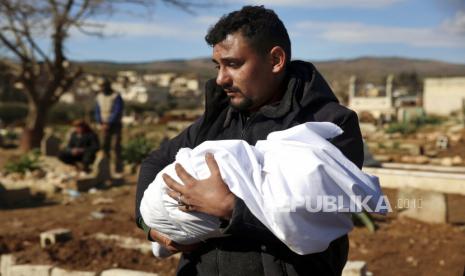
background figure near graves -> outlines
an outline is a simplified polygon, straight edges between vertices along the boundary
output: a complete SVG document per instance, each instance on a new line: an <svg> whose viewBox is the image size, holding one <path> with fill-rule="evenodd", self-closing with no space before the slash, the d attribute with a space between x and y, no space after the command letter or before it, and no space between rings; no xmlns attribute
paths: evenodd
<svg viewBox="0 0 465 276"><path fill-rule="evenodd" d="M113 148L113 156L115 164L115 169L118 173L122 171L121 146L122 124L122 117L124 105L123 99L119 93L112 91L111 82L107 79L105 79L102 85L101 92L97 96L95 111L95 117L96 121L100 126L102 132L103 148L104 152L107 157L110 157L110 153Z"/></svg>
<svg viewBox="0 0 465 276"><path fill-rule="evenodd" d="M82 164L83 170L90 173L90 168L95 159L97 151L99 150L99 141L98 137L88 124L82 120L77 120L73 122L74 129L72 132L66 147L64 151L60 152L59 157L60 160L65 163L75 165Z"/></svg>

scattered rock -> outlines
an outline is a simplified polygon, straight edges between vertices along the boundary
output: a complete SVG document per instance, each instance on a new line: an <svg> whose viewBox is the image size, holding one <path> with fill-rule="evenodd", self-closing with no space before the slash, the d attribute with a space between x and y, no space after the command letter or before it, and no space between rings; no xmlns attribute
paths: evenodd
<svg viewBox="0 0 465 276"><path fill-rule="evenodd" d="M366 270L366 263L363 261L347 261L347 262L342 272L342 276L365 276L367 275Z"/></svg>
<svg viewBox="0 0 465 276"><path fill-rule="evenodd" d="M101 197L94 199L92 202L93 205L108 204L110 204L114 202L114 200L110 198L104 198Z"/></svg>
<svg viewBox="0 0 465 276"><path fill-rule="evenodd" d="M448 131L447 129L447 133L460 133L464 128L463 124L458 124L456 125L455 125L451 127L449 127Z"/></svg>
<svg viewBox="0 0 465 276"><path fill-rule="evenodd" d="M464 162L462 157L461 157L457 155L453 157L452 160L452 165L457 166L463 165Z"/></svg>
<svg viewBox="0 0 465 276"><path fill-rule="evenodd" d="M418 264L418 260L417 260L412 256L410 256L406 258L406 262L411 264L413 266L417 266Z"/></svg>
<svg viewBox="0 0 465 276"><path fill-rule="evenodd" d="M392 162L393 160L392 156L388 155L375 154L377 155L373 155L373 158L378 161L382 163L387 162Z"/></svg>
<svg viewBox="0 0 465 276"><path fill-rule="evenodd" d="M442 158L441 161L441 165L444 166L451 166L453 165L453 161L451 157L444 157L446 158Z"/></svg>
<svg viewBox="0 0 465 276"><path fill-rule="evenodd" d="M430 160L428 157L424 156L415 156L405 155L401 157L401 162L405 163L422 164L426 164L430 162Z"/></svg>
<svg viewBox="0 0 465 276"><path fill-rule="evenodd" d="M100 220L105 218L106 216L107 215L103 213L98 211L95 211L90 213L90 217L91 219L95 219Z"/></svg>
<svg viewBox="0 0 465 276"><path fill-rule="evenodd" d="M449 134L448 136L451 142L456 143L457 143L461 142L463 138L462 134L458 133L460 134Z"/></svg>
<svg viewBox="0 0 465 276"><path fill-rule="evenodd" d="M425 156L429 156L427 157L433 158L437 156L438 155L438 151L436 150L426 150L425 152Z"/></svg>

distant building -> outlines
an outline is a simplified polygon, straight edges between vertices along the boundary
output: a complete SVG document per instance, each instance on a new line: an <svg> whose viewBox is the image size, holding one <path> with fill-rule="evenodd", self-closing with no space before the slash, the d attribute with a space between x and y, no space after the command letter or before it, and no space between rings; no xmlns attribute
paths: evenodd
<svg viewBox="0 0 465 276"><path fill-rule="evenodd" d="M100 91L102 81L103 83L103 77L97 76L90 74L86 74L76 80L74 84L69 91L65 92L60 98L59 101L63 103L72 104L79 102L80 103L87 103L92 101L95 99L95 95Z"/></svg>
<svg viewBox="0 0 465 276"><path fill-rule="evenodd" d="M462 108L464 108L465 100L465 77L450 77L446 78L425 78L424 83L423 102L425 111L429 114L434 114L447 116L454 112L461 112Z"/></svg>
<svg viewBox="0 0 465 276"><path fill-rule="evenodd" d="M143 80L146 82L155 84L161 87L168 87L170 86L172 81L175 79L176 75L175 73L161 73L159 74L146 74L143 76Z"/></svg>
<svg viewBox="0 0 465 276"><path fill-rule="evenodd" d="M134 102L144 104L148 103L163 102L167 102L169 93L169 88L165 87L162 87L151 84L146 83L139 81L139 82L128 84L130 85L124 85L118 82L112 84L113 89L121 94L123 99L128 102Z"/></svg>
<svg viewBox="0 0 465 276"><path fill-rule="evenodd" d="M132 83L136 82L139 78L138 73L135 71L119 71L117 75L117 78L120 79L124 79L124 78L128 80L128 81Z"/></svg>
<svg viewBox="0 0 465 276"><path fill-rule="evenodd" d="M402 86L397 87L394 90L394 75L389 75L386 80L386 84L378 86L370 83L362 85L357 83L357 80L355 76L351 77L349 88L349 107L356 112L360 118L363 113L369 113L373 118L382 122L397 121L407 122L413 119L424 116L424 112L421 101L421 93L414 91L409 91L406 87Z"/></svg>
<svg viewBox="0 0 465 276"><path fill-rule="evenodd" d="M366 112L371 114L376 120L382 117L388 120L392 119L396 112L392 94L393 77L391 74L387 79L385 87L381 86L376 86L372 84L367 84L362 88L357 84L357 80L355 76L351 76L349 87L349 108L360 114Z"/></svg>
<svg viewBox="0 0 465 276"><path fill-rule="evenodd" d="M170 89L170 94L175 97L198 97L201 95L201 91L199 89L200 85L198 80L184 77L179 77L175 79L172 81Z"/></svg>

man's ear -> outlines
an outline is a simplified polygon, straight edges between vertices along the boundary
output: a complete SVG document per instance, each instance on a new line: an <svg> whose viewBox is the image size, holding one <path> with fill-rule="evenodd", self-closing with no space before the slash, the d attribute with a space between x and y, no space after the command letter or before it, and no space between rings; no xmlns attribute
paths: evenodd
<svg viewBox="0 0 465 276"><path fill-rule="evenodd" d="M279 73L283 71L284 71L286 62L286 54L282 47L278 46L274 46L270 51L270 55L272 64L272 72L275 73Z"/></svg>

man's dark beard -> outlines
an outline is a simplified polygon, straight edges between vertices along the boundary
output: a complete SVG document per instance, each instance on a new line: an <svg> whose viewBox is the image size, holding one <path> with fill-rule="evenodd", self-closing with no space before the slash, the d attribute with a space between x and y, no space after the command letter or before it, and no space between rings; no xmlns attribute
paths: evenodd
<svg viewBox="0 0 465 276"><path fill-rule="evenodd" d="M224 90L230 92L240 93L243 97L243 100L238 104L233 104L230 100L230 106L239 111L248 111L248 110L253 104L253 100L247 97L241 92L239 88L231 86L229 87L223 87Z"/></svg>
<svg viewBox="0 0 465 276"><path fill-rule="evenodd" d="M252 107L253 103L252 99L245 97L244 98L239 104L233 104L230 100L230 106L237 110L242 112L243 111L247 111Z"/></svg>

